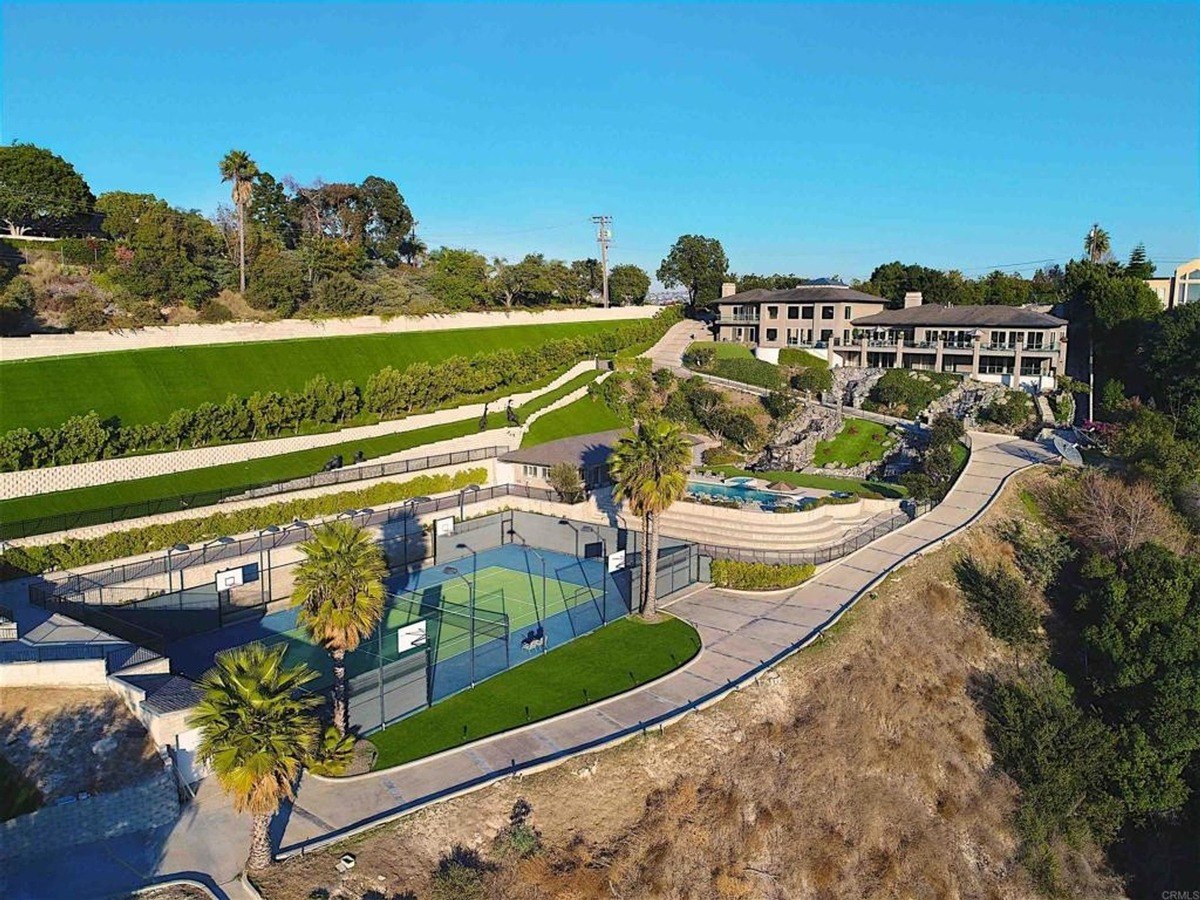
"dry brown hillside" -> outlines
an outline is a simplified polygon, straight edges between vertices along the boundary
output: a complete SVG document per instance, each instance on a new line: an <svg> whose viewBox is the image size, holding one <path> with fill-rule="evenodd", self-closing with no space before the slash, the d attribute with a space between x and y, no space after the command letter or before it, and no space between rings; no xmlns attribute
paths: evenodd
<svg viewBox="0 0 1200 900"><path fill-rule="evenodd" d="M262 880L268 900L308 897L314 889L353 899L373 890L384 896L451 897L429 877L440 856L456 843L475 848L498 867L485 877L480 896L502 898L784 898L888 897L1010 898L1036 895L1017 860L1017 843L1009 819L1015 807L1016 786L992 767L981 714L968 692L981 672L1011 663L982 629L968 622L949 567L958 549L953 545L893 575L821 644L794 657L754 686L658 735L567 763L546 773L508 782L430 809L349 843L359 862L349 877L334 876L331 852L288 862ZM517 798L528 800L545 849L515 863L498 854L492 843ZM1086 854L1073 861L1080 896L1112 896L1113 882L1092 875ZM1009 497L989 517L1021 512L1020 503ZM988 552L1001 546L977 533L963 537Z"/></svg>

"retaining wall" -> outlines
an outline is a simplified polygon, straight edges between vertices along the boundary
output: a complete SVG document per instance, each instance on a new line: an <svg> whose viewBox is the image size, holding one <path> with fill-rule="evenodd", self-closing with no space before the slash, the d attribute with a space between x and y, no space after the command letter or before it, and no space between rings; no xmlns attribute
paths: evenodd
<svg viewBox="0 0 1200 900"><path fill-rule="evenodd" d="M597 321L636 320L650 318L661 309L657 306L593 308L542 311L472 312L425 316L400 316L384 320L377 316L322 320L287 320L272 322L245 322L203 325L185 325L127 329L110 332L81 332L70 334L47 334L0 338L0 359L12 360L163 347L174 347L386 333Z"/></svg>
<svg viewBox="0 0 1200 900"><path fill-rule="evenodd" d="M157 775L138 785L108 794L100 794L68 803L49 806L0 824L0 860L34 853L61 853L70 846L113 838L126 833L154 828L174 822L178 818L180 806L173 770L169 766ZM68 853L63 859L63 865L71 865Z"/></svg>
<svg viewBox="0 0 1200 900"><path fill-rule="evenodd" d="M28 662L7 662L0 664L0 687L102 687L107 685L106 659L90 659L61 660Z"/></svg>

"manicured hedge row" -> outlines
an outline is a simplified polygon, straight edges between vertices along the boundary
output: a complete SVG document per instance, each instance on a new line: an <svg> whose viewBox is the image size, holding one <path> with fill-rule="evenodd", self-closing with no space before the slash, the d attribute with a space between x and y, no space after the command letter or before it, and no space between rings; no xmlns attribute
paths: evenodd
<svg viewBox="0 0 1200 900"><path fill-rule="evenodd" d="M258 440L311 428L340 427L365 414L363 421L392 419L490 396L497 392L532 384L591 356L609 356L626 347L656 341L680 316L673 307L648 320L633 321L589 335L545 341L535 354L508 349L469 358L454 356L435 364L415 362L401 370L388 366L371 376L364 387L347 380L336 384L319 374L300 391L254 393L248 397L229 396L222 404L210 403L176 411L165 421L125 427L117 420L102 421L95 412L72 417L57 428L17 429L0 436L0 470L7 471L79 463L149 451L173 450L235 441Z"/></svg>
<svg viewBox="0 0 1200 900"><path fill-rule="evenodd" d="M52 569L68 569L164 549L178 543L190 544L228 535L251 532L273 525L284 525L296 519L318 518L350 509L382 506L418 496L427 496L459 489L469 484L485 484L487 479L486 468L474 468L453 474L425 474L400 483L382 483L358 490L278 502L262 506L215 513L204 518L188 519L114 532L90 539L69 539L60 543L42 546L12 547L5 553L5 563L34 575Z"/></svg>
<svg viewBox="0 0 1200 900"><path fill-rule="evenodd" d="M714 560L711 565L712 582L716 587L752 591L765 591L781 589L798 585L811 578L815 571L815 566L811 564L798 565L755 563L730 560Z"/></svg>

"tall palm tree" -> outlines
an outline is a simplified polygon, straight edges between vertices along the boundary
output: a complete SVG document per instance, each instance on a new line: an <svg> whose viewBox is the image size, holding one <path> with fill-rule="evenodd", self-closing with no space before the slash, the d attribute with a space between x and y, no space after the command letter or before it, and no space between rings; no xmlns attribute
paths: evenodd
<svg viewBox="0 0 1200 900"><path fill-rule="evenodd" d="M219 655L215 666L199 681L204 696L189 719L192 726L201 730L198 758L211 766L223 790L231 796L235 809L253 815L249 868L264 869L272 860L269 833L270 821L284 799L290 799L298 773L315 746L320 724L312 711L321 699L299 690L317 675L306 666L285 667L282 662L286 644L268 648L260 644L250 644Z"/></svg>
<svg viewBox="0 0 1200 900"><path fill-rule="evenodd" d="M325 647L332 657L334 678L333 719L339 733L345 734L348 728L345 657L374 632L383 614L386 565L381 550L367 531L348 521L339 520L317 528L312 538L299 546L305 558L297 565L292 601L299 609L299 620L316 643Z"/></svg>
<svg viewBox="0 0 1200 900"><path fill-rule="evenodd" d="M246 289L245 248L245 208L251 194L253 181L259 174L258 166L246 152L234 149L228 152L219 164L222 181L232 183L231 197L237 209L239 238L240 289L243 294Z"/></svg>
<svg viewBox="0 0 1200 900"><path fill-rule="evenodd" d="M632 510L642 518L645 547L642 556L641 602L640 611L642 616L651 617L655 615L656 567L659 544L658 517L684 495L691 458L691 447L680 426L666 421L640 422L631 433L619 439L607 464L615 484L615 498L628 502Z"/></svg>
<svg viewBox="0 0 1200 900"><path fill-rule="evenodd" d="M1085 251L1088 255L1091 262L1096 263L1102 262L1111 249L1109 234L1095 222L1085 238Z"/></svg>

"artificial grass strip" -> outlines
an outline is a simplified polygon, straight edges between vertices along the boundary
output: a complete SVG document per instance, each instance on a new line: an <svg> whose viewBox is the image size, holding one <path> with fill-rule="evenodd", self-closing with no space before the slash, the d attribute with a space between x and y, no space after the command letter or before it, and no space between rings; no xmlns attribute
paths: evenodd
<svg viewBox="0 0 1200 900"><path fill-rule="evenodd" d="M621 619L485 681L370 736L378 752L375 769L388 768L537 721L610 697L659 677L689 661L700 650L700 639L694 627L672 616L652 625L632 618Z"/></svg>
<svg viewBox="0 0 1200 900"><path fill-rule="evenodd" d="M630 425L629 421L620 416L599 399L589 394L561 408L551 411L531 424L520 446L526 447L574 436L619 429Z"/></svg>
<svg viewBox="0 0 1200 900"><path fill-rule="evenodd" d="M470 357L506 349L534 353L546 341L618 329L625 321L592 321L299 339L173 348L157 348L0 362L0 434L21 427L58 426L69 417L95 410L103 421L115 416L125 425L166 421L174 410L195 408L204 402L220 403L230 394L246 397L256 392L299 390L314 376L322 373L334 383L349 379L363 388L372 374L387 366L402 368L419 361L436 363L454 355Z"/></svg>

